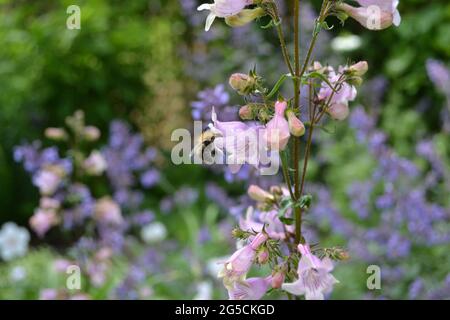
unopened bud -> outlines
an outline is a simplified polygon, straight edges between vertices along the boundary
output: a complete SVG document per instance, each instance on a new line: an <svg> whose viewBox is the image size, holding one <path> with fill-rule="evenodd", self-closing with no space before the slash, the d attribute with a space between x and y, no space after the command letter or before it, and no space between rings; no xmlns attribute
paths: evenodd
<svg viewBox="0 0 450 320"><path fill-rule="evenodd" d="M253 113L252 108L248 105L244 105L246 106L242 106L239 110L239 115L242 120L251 120L255 117L253 117Z"/></svg>
<svg viewBox="0 0 450 320"><path fill-rule="evenodd" d="M272 288L276 289L281 288L285 278L285 274L284 274L283 270L278 270L272 274L272 279L271 284Z"/></svg>
<svg viewBox="0 0 450 320"><path fill-rule="evenodd" d="M251 234L247 232L240 229L240 228L237 227L233 229L231 233L234 238L243 240L248 238L250 235Z"/></svg>
<svg viewBox="0 0 450 320"><path fill-rule="evenodd" d="M261 108L260 110L259 108L258 116L259 120L264 123L269 121L271 119L271 115L267 109L268 108Z"/></svg>
<svg viewBox="0 0 450 320"><path fill-rule="evenodd" d="M83 133L84 137L87 141L95 141L99 139L100 135L100 131L97 127L91 126L86 126Z"/></svg>
<svg viewBox="0 0 450 320"><path fill-rule="evenodd" d="M348 117L349 113L349 108L347 104L340 103L336 103L336 104L331 105L328 110L328 114L335 120L341 121L346 119Z"/></svg>
<svg viewBox="0 0 450 320"><path fill-rule="evenodd" d="M50 127L46 129L44 135L49 139L60 141L66 140L68 136L65 130L61 128L56 128Z"/></svg>
<svg viewBox="0 0 450 320"><path fill-rule="evenodd" d="M288 110L287 113L288 122L289 126L289 130L292 135L298 137L303 136L305 133L305 127L303 123L296 117L294 112L292 110Z"/></svg>
<svg viewBox="0 0 450 320"><path fill-rule="evenodd" d="M276 195L282 195L283 193L283 192L280 186L271 186L270 189L270 193Z"/></svg>
<svg viewBox="0 0 450 320"><path fill-rule="evenodd" d="M363 76L368 70L368 63L365 61L361 61L359 62L354 64L349 67L348 70L350 73L356 76Z"/></svg>
<svg viewBox="0 0 450 320"><path fill-rule="evenodd" d="M257 7L258 8L251 9L247 9L241 10L238 14L231 16L226 17L225 20L226 24L232 27L240 27L245 25L251 22L256 19L265 15L265 12L263 8Z"/></svg>
<svg viewBox="0 0 450 320"><path fill-rule="evenodd" d="M257 262L260 264L264 264L268 262L269 260L269 252L267 248L264 247L259 250L258 249L257 258Z"/></svg>
<svg viewBox="0 0 450 320"><path fill-rule="evenodd" d="M273 195L259 187L260 186L252 185L248 188L247 194L248 192L249 197L254 200L260 202L266 202L273 201L274 199Z"/></svg>
<svg viewBox="0 0 450 320"><path fill-rule="evenodd" d="M230 76L229 81L230 86L239 94L242 95L246 95L250 93L254 90L254 88L256 81L252 76L246 74L240 73L235 73Z"/></svg>
<svg viewBox="0 0 450 320"><path fill-rule="evenodd" d="M315 61L312 66L312 69L315 71L321 70L323 67L321 63L317 61Z"/></svg>
<svg viewBox="0 0 450 320"><path fill-rule="evenodd" d="M358 76L353 76L355 77L347 78L347 83L351 85L358 86L360 86L363 82L363 81L362 77Z"/></svg>
<svg viewBox="0 0 450 320"><path fill-rule="evenodd" d="M265 233L261 232L254 237L250 244L250 245L253 250L257 250L268 238L268 237Z"/></svg>

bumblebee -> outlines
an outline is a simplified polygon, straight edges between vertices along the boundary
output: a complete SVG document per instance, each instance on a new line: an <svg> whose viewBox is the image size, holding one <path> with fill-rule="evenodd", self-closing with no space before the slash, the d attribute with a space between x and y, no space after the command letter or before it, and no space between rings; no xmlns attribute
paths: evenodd
<svg viewBox="0 0 450 320"><path fill-rule="evenodd" d="M216 136L210 128L206 128L200 135L197 139L197 141L191 154L197 158L199 158L207 164L212 164L216 155L216 151L213 145Z"/></svg>

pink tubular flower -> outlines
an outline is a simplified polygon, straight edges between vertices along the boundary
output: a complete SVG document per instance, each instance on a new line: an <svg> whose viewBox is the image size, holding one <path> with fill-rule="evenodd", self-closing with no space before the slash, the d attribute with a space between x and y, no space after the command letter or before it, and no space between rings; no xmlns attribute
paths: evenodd
<svg viewBox="0 0 450 320"><path fill-rule="evenodd" d="M233 283L233 286L229 288L228 292L230 300L258 300L262 298L268 289L272 280L272 276L269 276L265 278L251 278Z"/></svg>
<svg viewBox="0 0 450 320"><path fill-rule="evenodd" d="M341 73L336 74L334 70L330 68L329 77L329 81L331 85L335 88L336 86L336 92L333 93L333 90L328 83L323 82L320 90L318 94L318 98L326 102L331 98L328 112L334 120L343 120L347 117L349 113L348 106L348 102L355 99L357 94L356 87L345 82L339 85L340 80L342 75ZM345 67L340 69L345 70Z"/></svg>
<svg viewBox="0 0 450 320"><path fill-rule="evenodd" d="M328 110L328 114L335 120L341 121L345 120L348 116L350 112L348 104L342 103L335 103L330 106Z"/></svg>
<svg viewBox="0 0 450 320"><path fill-rule="evenodd" d="M302 255L298 265L298 280L292 283L285 283L282 285L282 289L295 295L305 295L305 299L310 300L324 300L324 294L330 293L334 284L340 282L329 273L333 270L333 265L330 259L326 257L322 260L312 254L308 245L299 244L298 249Z"/></svg>
<svg viewBox="0 0 450 320"><path fill-rule="evenodd" d="M265 136L267 145L270 150L284 150L289 140L290 134L289 125L284 115L285 111L287 107L287 103L279 101L275 103L275 113L273 118L267 123L266 127Z"/></svg>
<svg viewBox="0 0 450 320"><path fill-rule="evenodd" d="M390 27L393 23L396 27L400 25L401 21L400 13L397 9L400 0L356 0L362 7L354 7L344 3L339 4L337 8L343 11L358 22L363 26L371 30L381 30Z"/></svg>
<svg viewBox="0 0 450 320"><path fill-rule="evenodd" d="M256 251L267 239L267 234L259 233L252 239L251 243L243 247L235 252L224 264L224 268L220 271L218 276L224 278L224 282L227 286L231 283L245 275L251 267L256 255Z"/></svg>
<svg viewBox="0 0 450 320"><path fill-rule="evenodd" d="M289 127L290 133L294 136L299 137L304 135L305 133L305 127L303 123L302 123L300 119L298 119L292 110L288 110L287 113Z"/></svg>
<svg viewBox="0 0 450 320"><path fill-rule="evenodd" d="M256 201L261 202L271 201L275 199L274 198L273 195L256 185L250 185L247 192L250 198Z"/></svg>
<svg viewBox="0 0 450 320"><path fill-rule="evenodd" d="M238 172L243 164L250 164L257 168L259 167L262 143L259 143L259 138L262 126L251 127L244 123L239 121L222 122L217 120L217 115L213 107L212 114L212 124L208 125L212 132L216 137L214 140L214 149L217 154L226 154L227 164L229 164L231 172L234 173Z"/></svg>
<svg viewBox="0 0 450 320"><path fill-rule="evenodd" d="M265 231L271 239L284 239L285 235L284 228L285 228L290 232L294 231L294 227L289 225L285 226L279 219L277 210L274 210L266 212L257 212L258 216L258 222L256 219L256 215L254 211L253 207L249 207L245 217L241 217L239 221L239 226L242 230L247 231L261 232L265 224Z"/></svg>
<svg viewBox="0 0 450 320"><path fill-rule="evenodd" d="M272 287L276 289L281 288L285 278L285 273L282 271L284 270L279 270L272 274L271 285Z"/></svg>
<svg viewBox="0 0 450 320"><path fill-rule="evenodd" d="M210 4L205 3L199 6L197 10L200 11L207 10L211 11L207 18L205 27L205 31L209 30L216 17L224 18L236 15L242 11L246 6L252 4L254 0L214 0L214 3Z"/></svg>

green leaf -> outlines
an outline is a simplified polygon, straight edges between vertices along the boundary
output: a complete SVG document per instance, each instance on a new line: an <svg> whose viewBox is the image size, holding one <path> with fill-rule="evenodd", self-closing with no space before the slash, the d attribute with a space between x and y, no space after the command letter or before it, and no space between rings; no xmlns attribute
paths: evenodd
<svg viewBox="0 0 450 320"><path fill-rule="evenodd" d="M286 225L291 225L295 223L293 222L295 222L293 218L279 217L280 221L284 223Z"/></svg>
<svg viewBox="0 0 450 320"><path fill-rule="evenodd" d="M314 72L307 73L302 76L302 84L308 84L308 81L309 79L318 78L328 84L329 87L335 92L336 92L333 85L332 85L327 76L322 73L316 71L312 71Z"/></svg>
<svg viewBox="0 0 450 320"><path fill-rule="evenodd" d="M263 29L268 29L277 25L273 20L272 18L269 23L260 27Z"/></svg>
<svg viewBox="0 0 450 320"><path fill-rule="evenodd" d="M278 213L278 217L281 219L289 208L291 208L293 204L292 200L290 197L286 197L282 199L280 203L281 205L281 207Z"/></svg>
<svg viewBox="0 0 450 320"><path fill-rule="evenodd" d="M309 209L310 206L312 202L312 195L308 195L310 194L306 195L303 195L298 202L298 206L303 209L305 210Z"/></svg>
<svg viewBox="0 0 450 320"><path fill-rule="evenodd" d="M294 80L299 77L294 77L293 75L289 74L283 74L278 80L270 92L267 96L268 99L272 98L279 90L281 86L287 78L291 78Z"/></svg>

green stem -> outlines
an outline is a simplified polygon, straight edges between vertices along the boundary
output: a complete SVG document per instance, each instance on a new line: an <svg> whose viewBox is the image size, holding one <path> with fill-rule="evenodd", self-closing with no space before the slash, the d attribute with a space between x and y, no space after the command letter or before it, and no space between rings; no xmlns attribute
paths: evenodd
<svg viewBox="0 0 450 320"><path fill-rule="evenodd" d="M300 66L299 23L299 12L300 0L294 0L294 43L295 57L294 55L295 63L295 74L296 78L294 80L294 109L300 113L300 81L299 83L300 76ZM294 137L294 191L295 199L299 199L301 194L299 186L299 164L300 142L301 141L299 137ZM295 242L299 244L302 238L301 230L302 222L302 213L300 207L295 207L294 211L295 223Z"/></svg>
<svg viewBox="0 0 450 320"><path fill-rule="evenodd" d="M291 180L288 169L288 165L284 155L284 151L282 151L282 154L280 154L281 161L282 167L283 176L288 188L290 196L291 196L292 200L295 200L295 197L293 193L292 188Z"/></svg>
<svg viewBox="0 0 450 320"><path fill-rule="evenodd" d="M320 33L315 31L311 40L308 50L301 72L299 73L299 77L303 76L309 64L312 54L314 48L319 34ZM326 17L328 10L328 6L329 0L325 0L323 1L318 20L319 23L323 23Z"/></svg>
<svg viewBox="0 0 450 320"><path fill-rule="evenodd" d="M294 70L293 70L288 50L286 44L284 35L281 22L281 19L278 12L278 9L275 3L273 3L273 8L272 19L273 19L276 26L276 28L281 47L282 53L285 63L288 68L291 75L294 75Z"/></svg>

